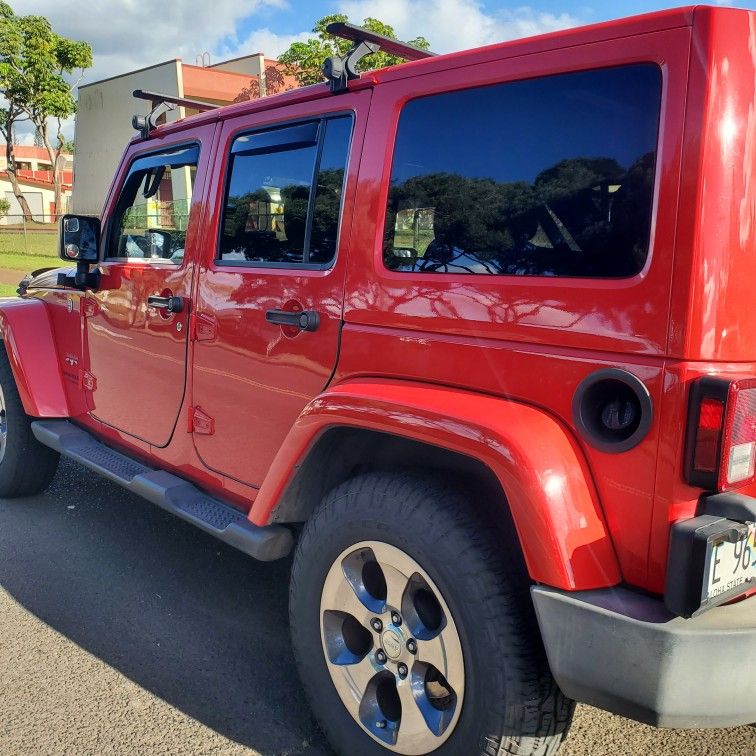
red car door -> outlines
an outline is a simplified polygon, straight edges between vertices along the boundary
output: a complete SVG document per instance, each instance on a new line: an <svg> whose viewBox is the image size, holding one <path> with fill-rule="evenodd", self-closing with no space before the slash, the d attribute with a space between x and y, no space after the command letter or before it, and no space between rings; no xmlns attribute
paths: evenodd
<svg viewBox="0 0 756 756"><path fill-rule="evenodd" d="M170 144L156 139L129 154L105 214L100 286L87 294L82 304L84 320L84 366L80 380L88 396L91 415L108 425L156 446L165 446L170 441L185 392L189 306L193 273L200 239L199 229L202 189L209 164L214 124L192 131L190 136L172 135Z"/></svg>
<svg viewBox="0 0 756 756"><path fill-rule="evenodd" d="M194 442L197 452L207 467L250 485L259 484L292 425L307 403L325 388L337 359L354 189L371 91L360 91L226 120L219 139L218 172L212 183L210 201L218 230L213 248L207 250L198 279L193 367Z"/></svg>

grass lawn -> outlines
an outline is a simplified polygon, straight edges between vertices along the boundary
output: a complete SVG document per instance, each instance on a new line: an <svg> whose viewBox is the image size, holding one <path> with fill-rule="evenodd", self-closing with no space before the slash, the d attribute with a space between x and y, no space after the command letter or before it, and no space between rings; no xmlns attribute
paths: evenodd
<svg viewBox="0 0 756 756"><path fill-rule="evenodd" d="M57 255L58 233L35 231L27 231L26 236L22 231L0 227L0 271L19 271L19 281L23 274L44 267L58 267L64 264ZM17 283L4 283L0 281L0 297L16 296ZM6 273L2 275L2 281L13 280L14 274Z"/></svg>
<svg viewBox="0 0 756 756"><path fill-rule="evenodd" d="M55 255L48 256L39 254L29 255L9 253L0 250L0 269L8 269L26 272L44 267L58 267L66 264Z"/></svg>
<svg viewBox="0 0 756 756"><path fill-rule="evenodd" d="M25 234L15 230L7 231L0 227L0 254L53 256L57 255L58 234L47 231L29 231Z"/></svg>

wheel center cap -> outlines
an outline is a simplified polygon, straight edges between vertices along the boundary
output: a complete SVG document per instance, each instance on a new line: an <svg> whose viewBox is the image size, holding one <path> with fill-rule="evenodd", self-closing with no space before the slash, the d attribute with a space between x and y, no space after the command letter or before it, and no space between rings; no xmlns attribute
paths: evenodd
<svg viewBox="0 0 756 756"><path fill-rule="evenodd" d="M396 632L392 630L386 630L382 635L382 645L387 655L390 659L395 660L401 656L402 650L402 643L400 638Z"/></svg>

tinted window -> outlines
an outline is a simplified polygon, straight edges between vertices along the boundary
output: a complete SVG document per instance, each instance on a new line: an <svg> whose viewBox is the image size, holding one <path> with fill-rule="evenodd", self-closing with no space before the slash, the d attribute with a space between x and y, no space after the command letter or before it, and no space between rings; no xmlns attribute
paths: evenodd
<svg viewBox="0 0 756 756"><path fill-rule="evenodd" d="M336 251L341 201L351 128L351 116L337 118L239 137L232 150L229 181L224 210L218 258L228 262L293 265L304 264L329 264L333 259ZM250 144L247 152L244 139Z"/></svg>
<svg viewBox="0 0 756 756"><path fill-rule="evenodd" d="M336 250L339 220L346 165L351 133L351 118L345 117L331 120L327 122L318 174L309 249L309 262L325 264L331 261L335 255Z"/></svg>
<svg viewBox="0 0 756 756"><path fill-rule="evenodd" d="M424 272L597 277L621 277L634 275L642 269L648 253L661 89L660 70L654 65L634 65L477 88L418 99L407 103L399 119L385 227L384 261L391 270Z"/></svg>
<svg viewBox="0 0 756 756"><path fill-rule="evenodd" d="M107 257L145 259L159 263L179 264L183 259L199 148L191 146L162 154L152 155L136 160L132 166L126 180L115 210L114 225Z"/></svg>

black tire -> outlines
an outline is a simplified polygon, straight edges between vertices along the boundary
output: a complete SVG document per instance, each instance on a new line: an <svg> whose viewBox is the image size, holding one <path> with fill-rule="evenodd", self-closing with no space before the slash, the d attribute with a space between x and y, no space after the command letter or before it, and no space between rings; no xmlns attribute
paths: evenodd
<svg viewBox="0 0 756 756"><path fill-rule="evenodd" d="M0 460L0 498L10 498L30 496L41 492L47 488L55 475L59 460L59 454L38 442L31 431L31 419L24 411L4 345L0 343L0 388L2 392L0 399L0 421L6 433L5 447Z"/></svg>
<svg viewBox="0 0 756 756"><path fill-rule="evenodd" d="M293 563L290 596L290 620L294 651L303 684L314 713L337 753L345 755L383 756L391 752L367 734L343 705L328 671L320 631L320 599L326 575L339 555L351 546L366 540L388 543L411 557L431 577L449 608L459 635L465 666L464 698L457 724L446 741L431 752L440 756L503 756L509 754L540 756L555 753L570 725L575 704L562 695L549 671L529 593L529 582L517 544L477 515L466 495L455 486L418 474L372 473L353 478L332 491L304 527Z"/></svg>

